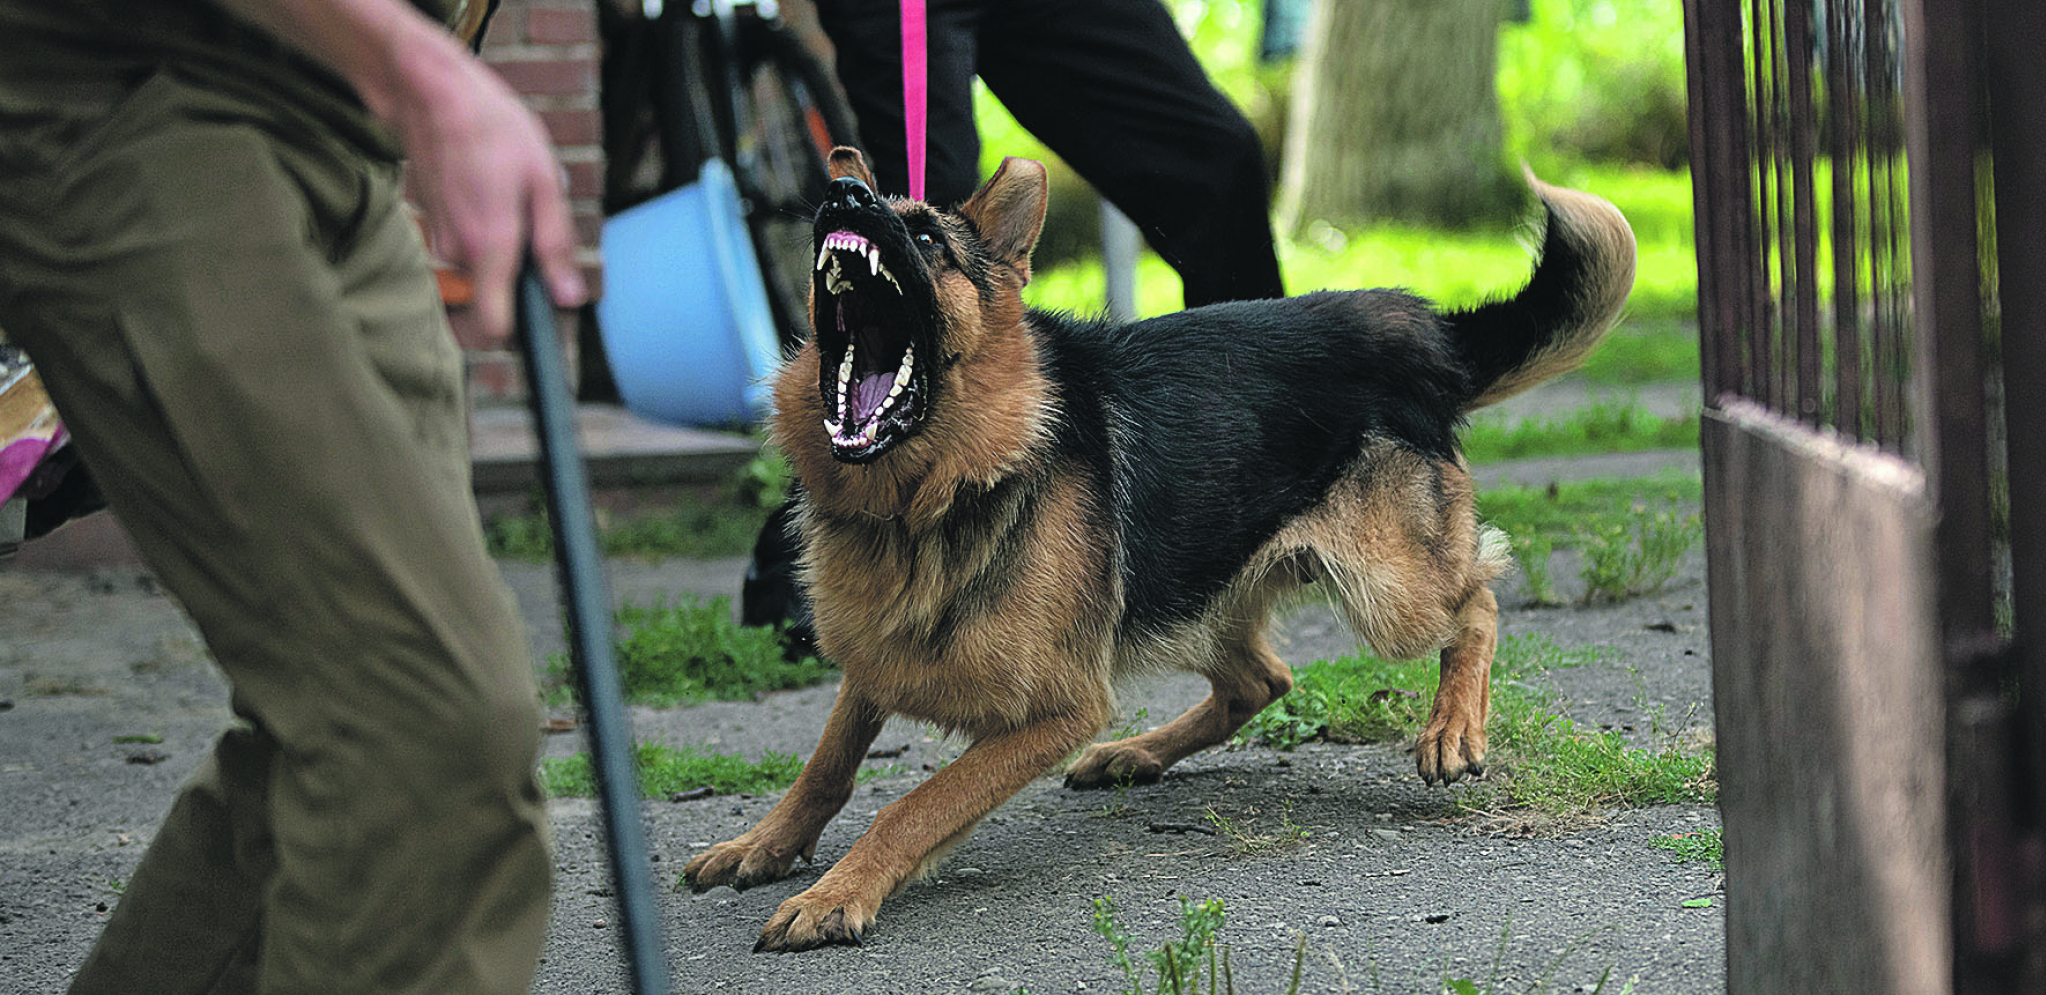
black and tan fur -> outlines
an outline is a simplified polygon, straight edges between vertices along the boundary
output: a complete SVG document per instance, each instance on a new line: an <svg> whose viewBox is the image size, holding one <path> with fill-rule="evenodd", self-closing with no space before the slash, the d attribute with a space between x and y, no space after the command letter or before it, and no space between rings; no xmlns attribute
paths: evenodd
<svg viewBox="0 0 2046 995"><path fill-rule="evenodd" d="M1530 181L1549 212L1540 266L1513 299L1446 315L1399 291L1326 292L1278 301L1218 305L1122 326L1026 310L1020 301L1047 200L1042 166L1013 158L956 212L878 196L857 152L837 152L832 192L819 212L812 340L777 378L774 436L803 484L800 531L821 645L844 669L844 683L817 750L785 798L751 831L698 855L684 871L693 888L747 887L782 878L851 795L855 770L889 714L935 723L972 741L957 760L878 814L871 828L813 887L781 904L755 949L791 950L858 941L888 894L930 868L990 811L1080 748L1065 777L1076 788L1155 779L1181 758L1220 742L1291 687L1291 674L1266 642L1267 617L1278 600L1319 581L1363 642L1396 659L1441 651L1441 688L1415 750L1420 776L1432 783L1481 772L1497 609L1488 584L1508 563L1503 537L1480 525L1454 434L1465 414L1576 366L1616 319L1633 281L1634 240L1621 215L1602 199ZM1208 677L1213 694L1170 724L1124 740L1088 745L1111 721L1118 679L1172 667Z"/></svg>

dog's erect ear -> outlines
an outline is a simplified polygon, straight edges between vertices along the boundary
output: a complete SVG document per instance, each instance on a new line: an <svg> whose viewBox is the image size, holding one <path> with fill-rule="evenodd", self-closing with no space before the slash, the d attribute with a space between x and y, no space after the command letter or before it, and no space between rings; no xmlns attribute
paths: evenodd
<svg viewBox="0 0 2046 995"><path fill-rule="evenodd" d="M1048 183L1045 166L1033 160L1008 156L992 177L960 207L960 213L976 226L990 255L999 260L1011 262L1019 268L1026 283L1030 276L1029 257L1042 231L1048 203Z"/></svg>
<svg viewBox="0 0 2046 995"><path fill-rule="evenodd" d="M834 179L850 176L858 180L871 190L878 190L873 177L861 153L855 148L840 146L832 150L828 163L829 175Z"/></svg>

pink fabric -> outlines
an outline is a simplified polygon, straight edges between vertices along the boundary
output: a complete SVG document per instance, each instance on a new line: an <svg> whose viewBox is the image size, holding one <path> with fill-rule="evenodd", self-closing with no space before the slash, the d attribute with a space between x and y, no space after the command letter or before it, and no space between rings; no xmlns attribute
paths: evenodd
<svg viewBox="0 0 2046 995"><path fill-rule="evenodd" d="M60 427L49 437L31 437L19 439L0 449L0 503L10 499L38 466L47 454L58 447L64 440L64 430Z"/></svg>
<svg viewBox="0 0 2046 995"><path fill-rule="evenodd" d="M903 84L909 193L912 199L923 200L926 165L927 112L928 107L926 17L925 0L901 0Z"/></svg>

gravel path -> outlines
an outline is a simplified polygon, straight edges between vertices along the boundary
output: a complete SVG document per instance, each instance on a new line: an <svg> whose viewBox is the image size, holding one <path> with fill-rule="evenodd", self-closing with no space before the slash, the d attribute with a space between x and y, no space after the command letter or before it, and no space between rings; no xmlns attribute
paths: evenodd
<svg viewBox="0 0 2046 995"><path fill-rule="evenodd" d="M1159 784L1115 793L1066 791L1044 777L985 822L931 882L911 886L887 903L865 947L780 956L750 954L755 933L780 901L807 886L851 843L875 810L908 790L960 746L898 720L876 745L905 748L824 833L817 864L757 891L663 895L677 992L867 993L1120 991L1123 984L1091 922L1094 898L1114 895L1127 931L1148 949L1175 932L1179 897L1223 899L1237 991L1284 992L1299 935L1307 938L1303 992L1437 993L1448 978L1506 990L1591 991L1609 970L1605 990L1674 995L1723 991L1723 925L1718 874L1651 846L1654 836L1717 826L1710 806L1676 806L1605 813L1584 826L1528 838L1452 812L1454 789L1425 788L1402 747L1311 744L1289 754L1261 747L1197 755ZM224 688L180 612L144 573L116 570L85 576L0 568L0 856L0 992L56 992L82 957L178 786L227 719ZM1511 582L1502 587L1504 633L1542 633L1563 646L1612 646L1604 661L1545 675L1576 721L1646 735L1650 725L1709 736L1711 711L1702 558L1697 552L1662 594L1613 607L1528 608ZM625 990L594 803L569 799L553 805L559 864L554 922L536 992L566 994ZM828 685L743 703L632 713L638 737L746 754L810 752L834 691ZM745 796L647 804L659 881L671 882L696 849L747 829L775 799ZM611 580L617 599L648 602L684 593L736 595L741 563L728 561L617 562ZM541 658L562 646L551 568L507 563ZM1311 605L1287 617L1280 652L1296 665L1351 649L1327 610ZM1157 724L1197 699L1204 689L1189 679L1131 688L1125 702ZM1487 472L1492 479L1545 479L1560 471L1531 465ZM1195 832L1211 810L1235 826L1236 836ZM579 735L551 736L550 755L581 751ZM116 742L140 734L161 742Z"/></svg>

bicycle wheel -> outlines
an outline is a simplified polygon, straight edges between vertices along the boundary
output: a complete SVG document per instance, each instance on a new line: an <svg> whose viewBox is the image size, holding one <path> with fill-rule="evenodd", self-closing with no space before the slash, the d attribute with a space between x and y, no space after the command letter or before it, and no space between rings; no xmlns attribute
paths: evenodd
<svg viewBox="0 0 2046 995"><path fill-rule="evenodd" d="M749 227L785 354L792 354L808 334L807 306L812 272L811 223L829 181L827 162L831 147L856 143L850 110L823 66L779 21L753 20L741 25L739 82L735 94L730 149Z"/></svg>

